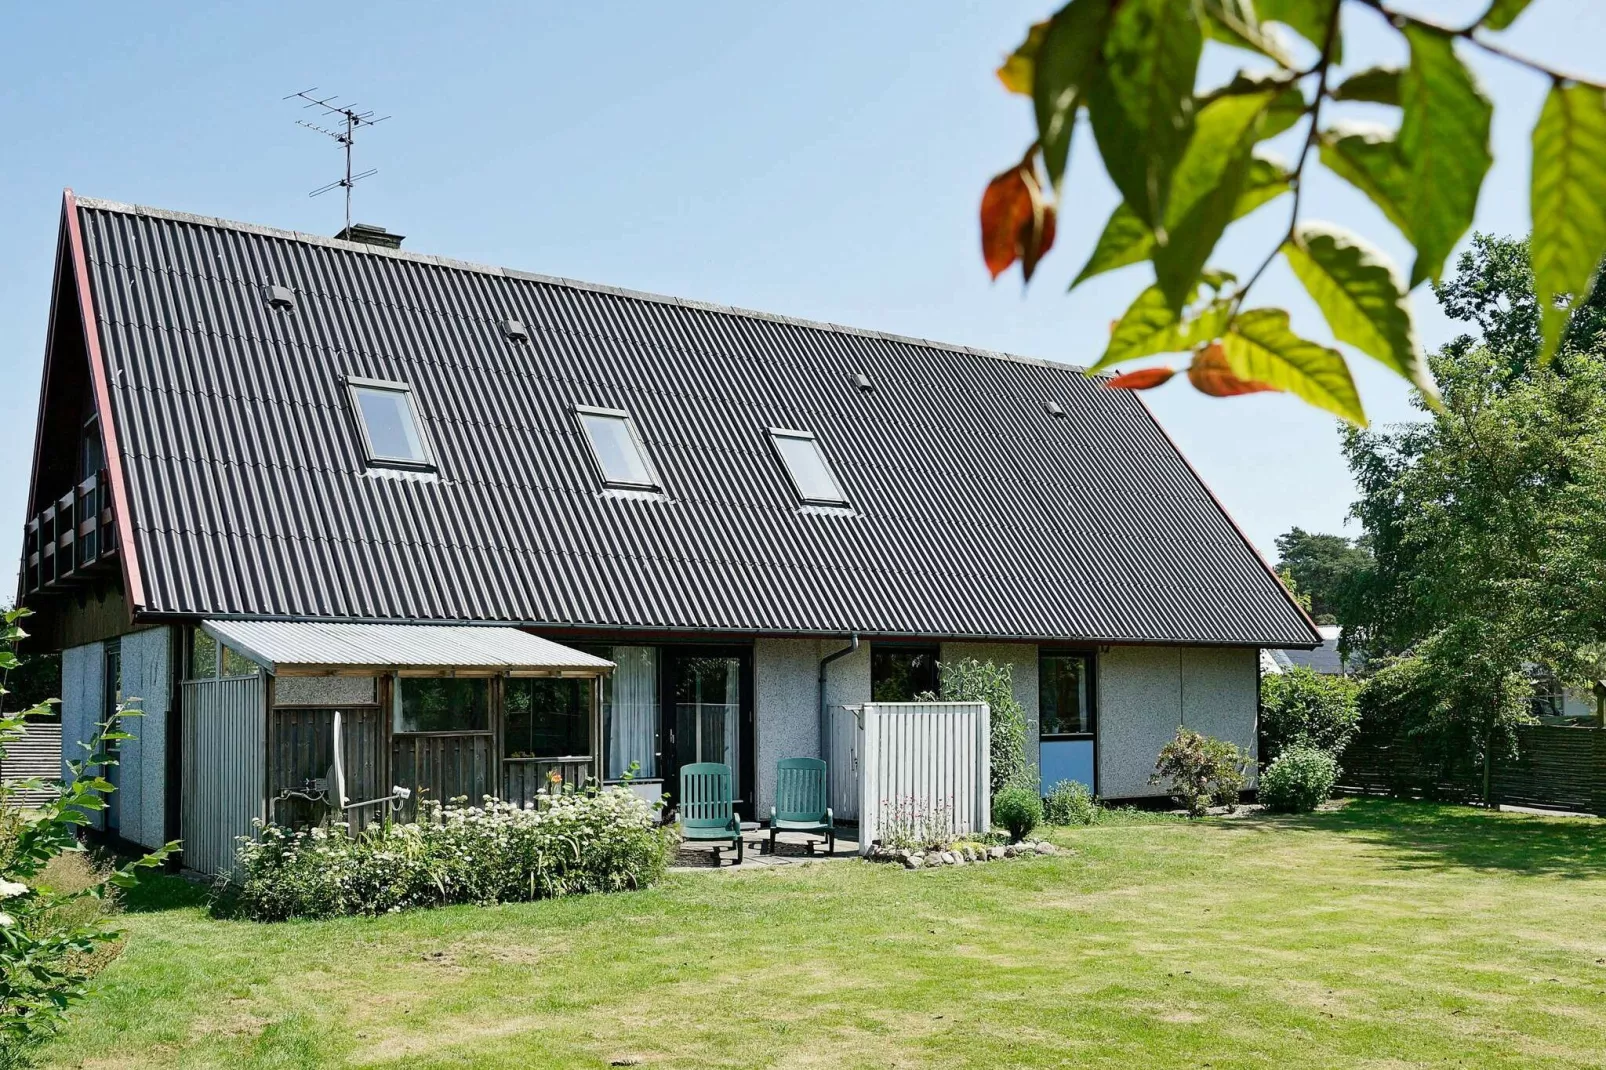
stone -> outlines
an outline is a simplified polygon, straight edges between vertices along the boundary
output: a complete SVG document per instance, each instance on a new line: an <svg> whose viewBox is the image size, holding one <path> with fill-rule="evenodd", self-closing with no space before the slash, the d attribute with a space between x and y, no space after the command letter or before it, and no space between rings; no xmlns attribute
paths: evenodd
<svg viewBox="0 0 1606 1070"><path fill-rule="evenodd" d="M1036 852L1041 855L1047 855L1055 853L1055 847L1046 841L1039 841L1035 847Z"/></svg>
<svg viewBox="0 0 1606 1070"><path fill-rule="evenodd" d="M921 868L923 861L922 857L917 855L911 855L901 860L904 867L912 870Z"/></svg>
<svg viewBox="0 0 1606 1070"><path fill-rule="evenodd" d="M1012 858L1017 856L1019 853L1019 848L1014 844L1009 844L1003 848L1006 857Z"/></svg>
<svg viewBox="0 0 1606 1070"><path fill-rule="evenodd" d="M957 857L950 851L943 851L940 856L942 862L947 865L953 865L957 863Z"/></svg>
<svg viewBox="0 0 1606 1070"><path fill-rule="evenodd" d="M989 848L987 852L987 856L992 859L1001 859L1007 856L1004 846L996 845Z"/></svg>

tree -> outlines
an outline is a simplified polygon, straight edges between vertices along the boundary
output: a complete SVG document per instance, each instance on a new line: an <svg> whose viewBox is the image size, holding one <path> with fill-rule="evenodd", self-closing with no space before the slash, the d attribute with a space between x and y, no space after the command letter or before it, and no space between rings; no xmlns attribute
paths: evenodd
<svg viewBox="0 0 1606 1070"><path fill-rule="evenodd" d="M1354 576L1371 566L1371 553L1364 547L1343 536L1311 533L1296 527L1274 540L1279 556L1278 571L1292 578L1296 590L1310 599L1307 608L1319 623L1336 623L1338 613Z"/></svg>
<svg viewBox="0 0 1606 1070"><path fill-rule="evenodd" d="M1347 432L1344 450L1361 493L1353 509L1372 550L1372 563L1355 573L1341 611L1346 646L1377 658L1408 653L1421 694L1432 697L1416 730L1464 732L1484 764L1525 714L1529 664L1545 664L1567 683L1582 684L1598 673L1598 642L1606 630L1606 361L1575 331L1548 364L1532 334L1536 305L1521 288L1519 242L1481 241L1443 290L1450 310L1480 324L1484 335L1447 344L1431 361L1443 393L1442 409L1422 407L1425 419L1387 430Z"/></svg>
<svg viewBox="0 0 1606 1070"><path fill-rule="evenodd" d="M1085 113L1093 147L1122 198L1074 283L1125 265L1148 261L1155 276L1115 325L1094 372L1160 353L1189 353L1187 377L1196 389L1216 397L1283 389L1358 426L1367 421L1346 360L1337 349L1296 336L1284 309L1247 306L1254 285L1279 255L1303 284L1337 338L1411 381L1428 407L1438 406L1438 391L1416 339L1407 293L1423 281L1439 282L1449 253L1468 230L1488 166L1493 105L1461 60L1457 48L1478 48L1549 78L1551 88L1533 130L1530 205L1538 359L1543 364L1561 340L1573 299L1589 293L1606 236L1606 86L1515 53L1499 39L1530 0L1493 0L1474 23L1454 27L1397 10L1383 0L1348 0L1349 9L1372 9L1397 34L1409 57L1405 67L1367 66L1346 53L1340 18L1347 0L1072 0L1031 30L997 72L1005 88L1031 99L1038 135L1019 160L987 184L980 211L983 258L994 279L1018 262L1027 281L1053 244L1072 138ZM1417 252L1408 280L1362 237L1306 220L1303 177L1315 161L1366 193ZM1265 256L1240 275L1210 261L1228 224L1291 192L1288 226ZM1256 58L1226 83L1198 93L1197 74L1205 48L1230 47ZM1355 103L1395 109L1400 121L1394 130L1354 126L1342 116ZM1149 390L1173 377L1170 367L1149 367L1108 379L1110 386ZM1263 150L1264 142L1298 129L1297 157L1290 167ZM1303 63L1293 53L1314 48L1315 60ZM1357 71L1340 80L1340 62Z"/></svg>

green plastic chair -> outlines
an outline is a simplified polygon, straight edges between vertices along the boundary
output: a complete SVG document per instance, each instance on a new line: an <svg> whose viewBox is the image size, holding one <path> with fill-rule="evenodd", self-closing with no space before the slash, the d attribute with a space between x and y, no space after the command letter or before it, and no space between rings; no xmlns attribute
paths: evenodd
<svg viewBox="0 0 1606 1070"><path fill-rule="evenodd" d="M737 866L743 862L743 842L739 819L734 810L731 768L723 763L692 763L682 767L680 773L679 823L683 840L734 843Z"/></svg>
<svg viewBox="0 0 1606 1070"><path fill-rule="evenodd" d="M833 813L828 804L827 762L814 758L789 758L778 761L776 803L772 806L769 830L769 854L775 854L777 833L783 831L823 836L826 840L829 854L834 854L835 834ZM814 841L807 844L810 853L814 853Z"/></svg>

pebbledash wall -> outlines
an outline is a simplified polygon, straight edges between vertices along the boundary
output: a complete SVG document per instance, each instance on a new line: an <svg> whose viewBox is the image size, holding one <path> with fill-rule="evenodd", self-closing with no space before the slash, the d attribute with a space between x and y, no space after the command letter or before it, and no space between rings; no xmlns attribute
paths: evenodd
<svg viewBox="0 0 1606 1070"><path fill-rule="evenodd" d="M153 848L165 843L166 738L170 726L172 630L164 626L128 633L119 638L72 647L63 651L61 700L63 777L69 776L64 763L87 755L79 741L88 741L109 711L105 689L107 648L114 645L120 650L122 690L126 706L141 713L124 719L123 729L135 737L119 743L119 765L112 775L119 786L107 809L92 815L94 828L103 829L114 823L117 836L133 844Z"/></svg>
<svg viewBox="0 0 1606 1070"><path fill-rule="evenodd" d="M1171 646L1113 646L1100 651L1096 664L1098 793L1107 798L1154 797L1164 792L1148 782L1159 751L1181 724L1234 743L1253 756L1256 752L1259 662L1257 649ZM754 646L758 815L766 818L773 801L777 760L784 757L820 757L817 682L820 658L847 645L843 640L760 640ZM1011 666L1014 695L1025 709L1029 747L1035 747L1039 732L1038 645L1001 642L953 642L940 645L944 661L972 658ZM826 698L830 705L855 705L870 700L870 642L857 651L830 664Z"/></svg>

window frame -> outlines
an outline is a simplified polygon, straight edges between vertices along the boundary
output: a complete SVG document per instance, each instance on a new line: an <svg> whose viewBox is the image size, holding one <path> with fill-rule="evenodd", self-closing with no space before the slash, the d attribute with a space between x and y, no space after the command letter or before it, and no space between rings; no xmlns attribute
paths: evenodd
<svg viewBox="0 0 1606 1070"><path fill-rule="evenodd" d="M1038 657L1038 735L1040 741L1096 741L1098 725L1097 661L1097 650L1078 647L1064 648L1040 647ZM1043 725L1043 683L1046 677L1043 671L1043 660L1057 657L1072 657L1080 659L1084 663L1087 701L1087 709L1085 713L1087 731L1072 733L1046 732Z"/></svg>
<svg viewBox="0 0 1606 1070"><path fill-rule="evenodd" d="M494 737L496 733L498 698L493 689L494 676L478 674L447 674L422 672L398 672L391 675L391 735L407 737L458 737L475 736ZM485 684L485 728L411 730L403 727L403 681L411 679L442 679L475 681Z"/></svg>
<svg viewBox="0 0 1606 1070"><path fill-rule="evenodd" d="M839 508L852 508L851 501L841 480L835 471L818 435L808 430L770 426L767 431L773 453L788 479L800 503L806 505ZM778 440L783 438L811 442L823 472L839 496L832 499L809 497L779 444Z"/></svg>
<svg viewBox="0 0 1606 1070"><path fill-rule="evenodd" d="M629 410L575 403L571 408L595 470L603 486L612 489L663 492L663 481L633 417ZM597 447L586 424L585 416L592 416L618 420L622 422L629 440L647 473L648 481L642 482L615 479L610 477L604 467Z"/></svg>
<svg viewBox="0 0 1606 1070"><path fill-rule="evenodd" d="M938 695L940 702L942 651L941 644L937 642L901 641L874 641L869 642L870 650L870 686L871 702L906 702L919 701L912 695L909 699L883 700L876 698L876 680L875 671L877 654L892 655L900 653L916 656L928 655L932 658L933 692Z"/></svg>
<svg viewBox="0 0 1606 1070"><path fill-rule="evenodd" d="M364 449L367 466L426 472L436 470L435 454L424 425L411 383L347 375L344 379L349 399ZM403 397L423 454L423 459L391 457L379 454L375 449L361 404L359 391L364 389L399 394Z"/></svg>

